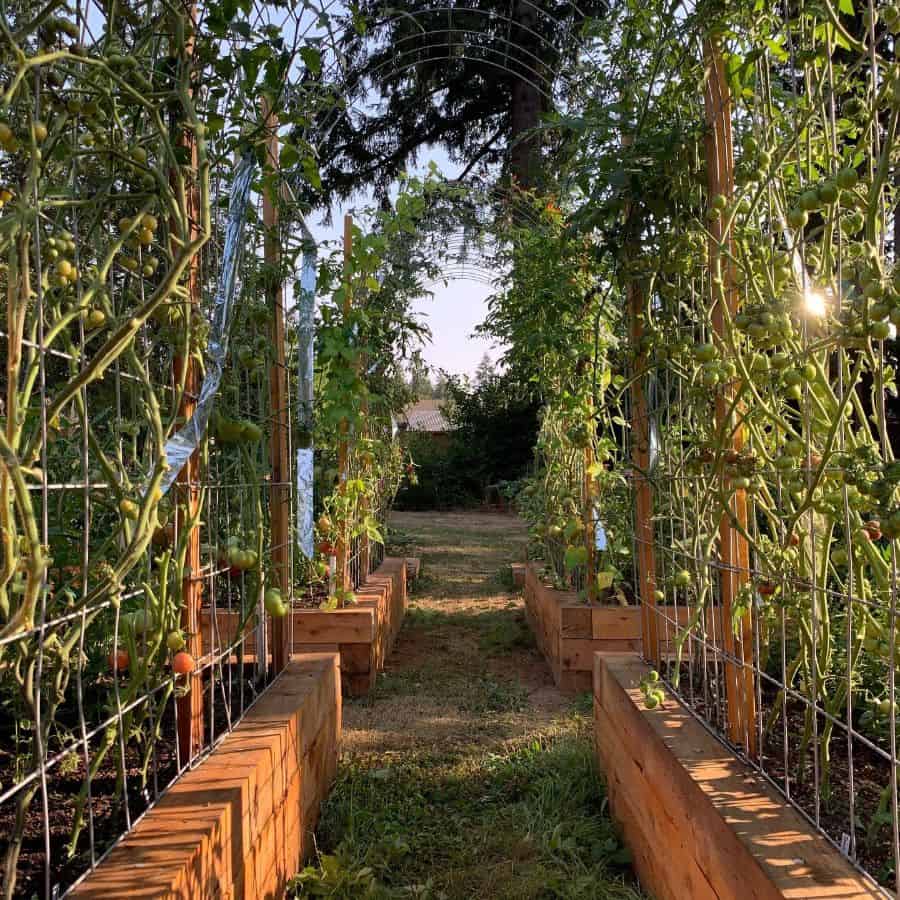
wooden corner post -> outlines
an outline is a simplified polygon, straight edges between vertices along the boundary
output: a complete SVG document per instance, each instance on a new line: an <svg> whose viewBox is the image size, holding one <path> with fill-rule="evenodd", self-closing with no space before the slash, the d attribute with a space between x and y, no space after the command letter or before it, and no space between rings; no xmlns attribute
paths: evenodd
<svg viewBox="0 0 900 900"><path fill-rule="evenodd" d="M200 622L203 582L200 547L201 461L199 448L194 451L176 479L174 490L180 514L175 517L179 527L189 524L181 585L181 609L180 622L186 641L185 648L199 664L187 677L186 690L176 697L177 731L180 765L187 766L204 745L204 710L201 660L203 651ZM173 358L173 373L176 385L183 385L178 411L181 421L188 421L195 412L201 384L200 365L188 349ZM180 144L188 151L190 163L185 176L185 199L189 233L181 239L195 241L199 233L201 216L199 187L196 182L198 163L196 140L191 130L184 128L179 137ZM188 301L193 311L199 309L201 299L200 256L197 252L190 261L186 278ZM189 38L184 47L174 51L181 57L181 65L190 66L194 48L193 38ZM196 26L197 16L196 5L185 7ZM175 169L170 176L174 186L180 183L182 174ZM173 242L179 230L172 228Z"/></svg>
<svg viewBox="0 0 900 900"><path fill-rule="evenodd" d="M586 593L589 603L595 603L598 599L597 577L596 518L595 502L596 498L595 478L592 472L596 458L593 444L595 424L592 415L591 422L591 436L583 454L583 465L584 469L582 489L583 501L583 523L585 531L584 539L587 559L586 568Z"/></svg>
<svg viewBox="0 0 900 900"><path fill-rule="evenodd" d="M349 318L352 307L351 280L352 279L351 264L353 245L352 229L353 223L351 214L345 214L343 243L344 259L344 286L343 313L345 325ZM336 548L338 584L343 591L348 591L350 578L349 567L350 541L348 530L348 524L344 523L343 532L339 537ZM339 489L342 493L346 493L349 470L349 423L346 418L341 424L341 436L338 449L338 476L340 480Z"/></svg>
<svg viewBox="0 0 900 900"><path fill-rule="evenodd" d="M753 756L757 753L755 696L752 663L752 620L749 612L732 622L732 610L737 596L750 577L748 544L745 536L748 519L746 490L736 489L731 492L730 508L723 512L719 527L721 571L722 648L725 654L726 688L729 739ZM705 140L709 200L720 194L731 202L734 192L734 166L731 124L731 99L721 52L712 37L704 42L705 83L704 102L707 130ZM709 267L713 330L720 350L725 349L726 317L734 317L739 305L732 251L733 237L726 212L709 223ZM732 409L736 385L730 384L721 387L716 396L716 425L721 447L740 452L744 442L743 428L739 421L740 409ZM726 489L728 476L724 469L719 471Z"/></svg>
<svg viewBox="0 0 900 900"><path fill-rule="evenodd" d="M289 607L293 582L290 521L291 473L289 450L289 432L290 428L287 392L285 349L285 324L281 262L277 178L273 177L263 196L264 256L267 273L266 290L270 315L270 336L272 344L272 354L269 371L269 394L271 421L270 452L271 476L269 495L271 564L273 585L280 590ZM273 619L272 663L275 674L280 672L290 659L290 615ZM263 99L263 108L267 132L267 166L273 176L278 174L279 159L278 118L271 110L268 100Z"/></svg>
<svg viewBox="0 0 900 900"><path fill-rule="evenodd" d="M634 366L631 375L631 451L634 501L636 556L636 577L641 608L641 631L644 657L656 667L660 664L658 617L656 609L656 566L655 559L652 488L649 482L650 452L650 433L647 400L644 388L644 374L647 364L647 355L641 348L644 331L645 298L641 282L631 279L627 291L631 342L634 349Z"/></svg>

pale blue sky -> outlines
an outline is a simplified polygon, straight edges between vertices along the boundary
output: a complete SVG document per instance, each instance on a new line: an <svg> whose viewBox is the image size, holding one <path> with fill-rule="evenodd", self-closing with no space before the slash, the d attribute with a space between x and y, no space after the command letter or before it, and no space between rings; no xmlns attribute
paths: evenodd
<svg viewBox="0 0 900 900"><path fill-rule="evenodd" d="M486 351L495 362L503 350L482 337L473 336L474 329L485 318L487 297L492 289L481 280L453 277L445 284L439 283L430 286L434 298L422 298L414 304L415 311L422 314L432 333L432 340L423 349L423 357L429 366L452 373L472 375ZM321 224L322 215L310 217L309 227L318 241L336 240L342 234L344 209L363 208L369 203L365 196L361 196L343 205L335 206L332 211L332 226L326 227ZM411 168L414 173L424 173L432 159L443 174L452 179L459 167L449 161L443 148L433 147L422 152L416 166Z"/></svg>

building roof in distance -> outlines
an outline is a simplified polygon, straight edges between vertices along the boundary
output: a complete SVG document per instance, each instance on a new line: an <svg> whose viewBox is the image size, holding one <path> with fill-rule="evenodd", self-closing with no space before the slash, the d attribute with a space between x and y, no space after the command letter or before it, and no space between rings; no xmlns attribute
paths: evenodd
<svg viewBox="0 0 900 900"><path fill-rule="evenodd" d="M400 417L400 427L412 431L435 433L447 432L451 430L451 426L442 410L443 401L429 398L420 400L406 407Z"/></svg>

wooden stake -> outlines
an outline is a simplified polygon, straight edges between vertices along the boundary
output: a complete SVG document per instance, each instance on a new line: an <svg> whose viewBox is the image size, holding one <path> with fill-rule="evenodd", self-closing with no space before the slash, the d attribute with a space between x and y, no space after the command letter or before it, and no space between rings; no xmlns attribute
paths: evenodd
<svg viewBox="0 0 900 900"><path fill-rule="evenodd" d="M353 222L351 214L344 214L344 268L345 266L343 312L345 321L348 321L352 306L350 263L352 256L352 232ZM339 489L342 493L346 493L346 485L349 474L349 423L345 419L341 425L341 438L338 450L338 468L340 483ZM337 565L338 581L343 591L349 590L349 544L342 533L337 543Z"/></svg>
<svg viewBox="0 0 900 900"><path fill-rule="evenodd" d="M266 283L267 299L271 317L270 332L273 354L269 372L269 396L271 415L271 435L269 444L271 471L269 498L272 582L281 592L289 609L292 590L291 542L290 523L291 469L289 455L289 434L290 426L287 393L285 347L285 326L282 279L280 274L281 250L279 231L279 210L272 188L263 193L263 221L265 234L264 257L269 276ZM290 659L290 616L273 619L273 638L272 657L274 673L280 672ZM278 118L270 109L268 100L263 99L263 108L267 131L267 162L271 173L278 173L279 159Z"/></svg>
<svg viewBox="0 0 900 900"><path fill-rule="evenodd" d="M583 461L584 468L582 493L583 497L583 523L585 531L585 547L587 552L586 575L587 580L586 589L588 601L593 604L598 601L597 576L596 526L594 516L595 494L595 480L590 472L595 460L592 440L584 450ZM592 431L594 427L592 418Z"/></svg>
<svg viewBox="0 0 900 900"><path fill-rule="evenodd" d="M198 662L203 652L200 623L203 578L201 570L199 516L201 475L200 452L196 449L176 479L175 491L178 502L186 511L179 520L180 525L186 521L194 523L188 535L181 588L181 626L185 636L187 650ZM178 738L181 766L187 765L204 744L204 711L201 670L199 665L188 678L187 690L177 698ZM201 384L200 366L188 349L186 355L177 355L173 361L175 383L179 385L184 378L184 391L180 399L179 412L182 421L187 421L194 413ZM186 188L187 215L190 222L188 240L194 241L199 233L200 201L198 186L188 173ZM191 259L187 274L187 288L191 310L199 308L201 297L200 272L200 253ZM191 161L190 172L196 174L198 161L196 143L192 132L185 130L180 137L181 145L189 151ZM192 37L182 51L182 64L189 65L193 50ZM196 7L191 5L188 12L195 26L197 19ZM177 173L171 175L175 183Z"/></svg>
<svg viewBox="0 0 900 900"><path fill-rule="evenodd" d="M650 462L649 445L650 441L649 418L642 374L647 369L647 356L640 349L644 328L645 297L642 284L632 277L627 286L627 298L631 344L635 351L631 385L632 476L633 480L636 554L635 577L641 609L641 625L643 656L658 669L660 662L657 604L655 594L657 590L653 516L653 494L648 478ZM630 248L626 256L630 259L638 257L639 249L633 237L628 237ZM626 228L633 233L630 207L626 212ZM630 146L633 140L632 135L627 134L622 137L623 148Z"/></svg>
<svg viewBox="0 0 900 900"><path fill-rule="evenodd" d="M641 606L641 619L643 656L658 669L660 662L658 627L658 616L656 608L656 567L655 558L652 490L647 477L650 463L649 442L649 420L643 374L647 366L646 353L638 352L644 332L644 293L640 283L632 279L627 288L631 342L636 351L631 389L632 473L634 487L635 509L635 539L637 547L636 578Z"/></svg>
<svg viewBox="0 0 900 900"><path fill-rule="evenodd" d="M739 489L734 492L730 510L723 514L720 524L722 639L725 660L729 739L753 756L757 753L755 692L752 665L752 621L749 612L740 618L737 627L741 640L737 642L732 617L733 605L741 589L749 580L749 547L740 529L746 534L748 516L746 491ZM731 202L734 192L734 168L731 126L731 98L725 75L721 52L711 38L704 43L704 56L707 72L704 94L705 113L708 127L705 140L709 199L721 194ZM739 306L733 260L732 236L720 217L709 223L709 265L713 305L712 312L713 329L719 340L719 348L724 347L725 313L733 317ZM719 435L731 450L740 451L744 443L743 427L731 422L728 412L736 389L732 383L718 392L716 399L716 422ZM716 277L721 278L721 287L716 286ZM732 519L739 524L739 528L732 527ZM740 411L736 410L731 414L738 418Z"/></svg>

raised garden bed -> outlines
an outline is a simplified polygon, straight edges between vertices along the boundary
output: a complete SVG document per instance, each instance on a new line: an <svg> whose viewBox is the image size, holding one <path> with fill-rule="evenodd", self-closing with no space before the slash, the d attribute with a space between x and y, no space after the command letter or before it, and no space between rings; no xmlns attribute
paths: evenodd
<svg viewBox="0 0 900 900"><path fill-rule="evenodd" d="M640 608L636 606L589 605L579 599L574 592L559 591L542 582L539 563L529 562L525 568L524 591L526 612L538 645L551 669L555 683L566 692L582 692L591 690L593 654L598 651L632 654L641 650Z"/></svg>
<svg viewBox="0 0 900 900"><path fill-rule="evenodd" d="M514 587L518 589L522 589L524 588L527 563L516 562L510 564L511 575Z"/></svg>
<svg viewBox="0 0 900 900"><path fill-rule="evenodd" d="M290 612L291 620L288 624L293 653L324 652L339 652L341 679L344 692L351 696L365 694L374 686L375 678L393 644L405 613L407 597L407 560L388 556L356 592L358 601L355 605L338 610L294 609ZM211 632L209 612L205 611L202 618L204 648L224 646L234 641L240 624L239 614L220 610L216 614L218 633L215 640ZM249 624L245 630L244 654L252 656L256 653L257 637L255 626Z"/></svg>
<svg viewBox="0 0 900 900"><path fill-rule="evenodd" d="M646 709L639 681L650 671L639 659L596 654L594 661L594 698L595 740L600 766L605 775L611 811L620 824L642 884L657 900L682 900L687 897L744 900L751 898L833 898L839 900L884 897L884 893L856 869L763 779L719 742L670 694L653 710Z"/></svg>
<svg viewBox="0 0 900 900"><path fill-rule="evenodd" d="M638 654L642 648L640 606L632 606L588 604L578 598L575 592L559 591L542 582L540 563L530 562L525 566L524 589L526 612L538 645L551 669L555 683L562 690L575 693L589 691L592 685L593 655L599 651L616 654ZM678 620L687 623L689 613L686 607L678 609Z"/></svg>
<svg viewBox="0 0 900 900"><path fill-rule="evenodd" d="M283 897L287 883L313 849L312 834L337 767L341 729L341 697L337 654L311 654L293 659L242 721L199 766L183 775L97 868L69 895L78 899L140 897L201 899L226 897Z"/></svg>

